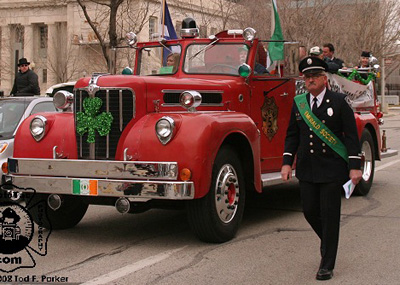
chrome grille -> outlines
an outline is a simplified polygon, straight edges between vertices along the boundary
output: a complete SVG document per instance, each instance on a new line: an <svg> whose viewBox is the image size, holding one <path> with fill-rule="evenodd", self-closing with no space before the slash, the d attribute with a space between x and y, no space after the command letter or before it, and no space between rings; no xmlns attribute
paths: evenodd
<svg viewBox="0 0 400 285"><path fill-rule="evenodd" d="M96 130L95 143L91 145L87 141L88 136L86 132L83 136L76 135L78 151L78 158L83 159L110 160L115 159L117 145L123 131L126 126L135 116L135 93L130 89L122 89L100 88L95 94L95 96L101 99L103 103L99 112L100 115L103 112L111 112L113 119L110 132L107 136L101 137ZM83 112L83 100L89 96L89 93L84 89L79 89L75 91L74 102L74 109L75 125L76 123L76 112Z"/></svg>

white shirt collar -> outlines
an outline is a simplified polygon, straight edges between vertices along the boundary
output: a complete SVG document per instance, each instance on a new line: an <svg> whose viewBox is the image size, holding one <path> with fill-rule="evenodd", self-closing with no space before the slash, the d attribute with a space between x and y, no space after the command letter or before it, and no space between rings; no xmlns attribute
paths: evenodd
<svg viewBox="0 0 400 285"><path fill-rule="evenodd" d="M321 104L323 100L324 96L326 92L326 87L325 87L322 92L318 95L317 95L316 99L317 97L317 106L318 108ZM310 100L311 106L312 108L313 100L314 96L310 93L309 96L310 94Z"/></svg>

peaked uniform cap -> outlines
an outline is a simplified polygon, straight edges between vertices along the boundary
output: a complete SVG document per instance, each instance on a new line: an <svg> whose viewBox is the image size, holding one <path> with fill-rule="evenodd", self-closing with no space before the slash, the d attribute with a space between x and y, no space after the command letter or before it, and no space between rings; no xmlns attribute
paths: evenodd
<svg viewBox="0 0 400 285"><path fill-rule="evenodd" d="M317 56L322 54L323 53L322 49L318 46L314 46L316 47L312 47L309 52L309 55L317 55Z"/></svg>
<svg viewBox="0 0 400 285"><path fill-rule="evenodd" d="M366 51L362 51L361 56L362 57L370 57L371 56L370 52Z"/></svg>
<svg viewBox="0 0 400 285"><path fill-rule="evenodd" d="M316 73L323 72L328 70L328 66L325 61L317 57L313 56L309 56L300 61L299 66L299 71L304 74L305 73Z"/></svg>

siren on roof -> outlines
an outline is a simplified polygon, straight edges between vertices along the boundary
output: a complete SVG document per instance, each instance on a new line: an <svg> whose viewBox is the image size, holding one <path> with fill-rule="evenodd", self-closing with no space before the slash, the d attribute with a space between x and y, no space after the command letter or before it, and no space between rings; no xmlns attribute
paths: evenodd
<svg viewBox="0 0 400 285"><path fill-rule="evenodd" d="M189 38L198 37L199 35L199 29L197 28L195 20L191 18L187 18L182 21L181 38Z"/></svg>

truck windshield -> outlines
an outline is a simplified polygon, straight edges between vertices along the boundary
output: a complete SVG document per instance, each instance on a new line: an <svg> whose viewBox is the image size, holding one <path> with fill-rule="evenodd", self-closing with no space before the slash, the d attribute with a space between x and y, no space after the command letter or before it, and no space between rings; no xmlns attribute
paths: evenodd
<svg viewBox="0 0 400 285"><path fill-rule="evenodd" d="M0 139L9 139L13 137L13 134L25 110L27 105L29 102L9 100L1 100L0 103Z"/></svg>
<svg viewBox="0 0 400 285"><path fill-rule="evenodd" d="M192 74L215 74L238 75L238 69L241 64L247 62L248 50L247 45L241 44L226 44L216 43L207 47L207 44L193 44L187 47L184 64L184 72Z"/></svg>
<svg viewBox="0 0 400 285"><path fill-rule="evenodd" d="M174 74L178 70L180 59L181 50L181 46L177 45L166 45L166 47L158 46L151 46L143 48L140 51L138 75L161 75Z"/></svg>

